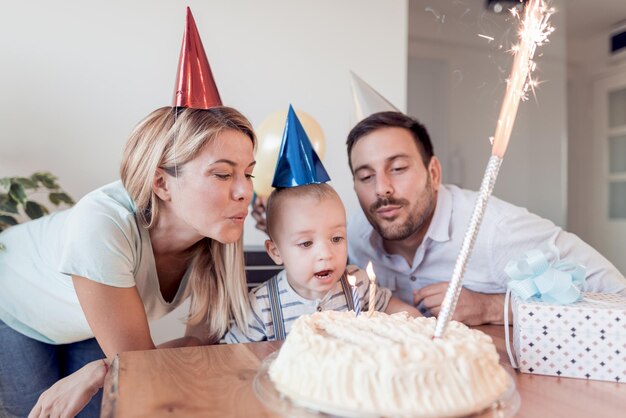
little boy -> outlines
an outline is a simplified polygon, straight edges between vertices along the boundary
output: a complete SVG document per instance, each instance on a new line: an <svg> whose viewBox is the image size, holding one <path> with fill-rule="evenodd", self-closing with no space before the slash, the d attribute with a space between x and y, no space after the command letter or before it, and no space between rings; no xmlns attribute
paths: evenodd
<svg viewBox="0 0 626 418"><path fill-rule="evenodd" d="M266 212L269 239L265 241L265 248L272 259L279 265L284 264L285 269L268 281L253 289L249 295L252 312L247 330L241 330L234 325L223 339L228 343L236 343L269 340L283 340L289 332L293 323L299 316L325 310L353 310L351 289L346 277L347 272L355 277L362 311L369 311L369 281L365 272L353 266L347 266L346 220L345 209L338 195L331 186L323 183L274 190L268 200ZM392 296L389 289L377 287L374 309L388 313L406 311L413 316L420 316L419 311L413 307Z"/></svg>

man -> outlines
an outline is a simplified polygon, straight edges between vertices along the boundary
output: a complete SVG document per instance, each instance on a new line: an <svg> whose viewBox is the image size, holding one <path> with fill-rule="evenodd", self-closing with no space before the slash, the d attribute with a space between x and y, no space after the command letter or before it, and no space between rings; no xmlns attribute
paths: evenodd
<svg viewBox="0 0 626 418"><path fill-rule="evenodd" d="M399 112L380 112L365 118L352 129L347 140L348 159L353 176L354 186L361 208L348 222L348 254L350 262L362 268L371 260L380 284L392 290L393 295L417 306L426 314L438 315L474 206L477 193L441 183L441 167L425 127L414 119ZM503 322L504 299L508 278L503 269L509 261L520 258L525 251L555 245L561 258L586 266L587 277L584 290L626 294L626 280L609 261L575 235L564 231L550 221L491 196L464 276L463 287L452 318L470 325ZM262 208L258 204L253 211L258 227L263 229Z"/></svg>
<svg viewBox="0 0 626 418"><path fill-rule="evenodd" d="M411 302L434 315L438 315L473 209L477 193L441 183L441 166L435 155L427 130L414 119L398 112L380 112L365 118L352 129L347 140L348 157L356 191L362 210L355 214L348 224L349 261L361 267L371 260L380 283L404 301ZM517 259L527 250L553 245L559 250L560 257L587 266L587 276L584 291L625 292L626 280L609 261L575 235L564 231L549 221L496 198L491 197L483 221L464 275L463 286L453 318L469 325L488 323L502 323L505 291L508 279L503 269L510 260Z"/></svg>

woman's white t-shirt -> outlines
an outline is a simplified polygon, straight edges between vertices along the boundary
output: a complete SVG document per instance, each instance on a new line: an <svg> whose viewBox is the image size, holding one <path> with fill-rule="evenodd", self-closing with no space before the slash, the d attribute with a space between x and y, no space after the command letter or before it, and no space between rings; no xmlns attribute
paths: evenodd
<svg viewBox="0 0 626 418"><path fill-rule="evenodd" d="M93 334L87 322L74 289L71 276L78 275L109 286L126 288L136 286L145 308L148 320L158 319L174 309L186 299L187 273L183 279L173 300L169 303L164 300L160 291L153 252L148 231L139 225L135 216L135 205L119 180L89 193L72 208L32 221L9 228L0 235L0 241L7 249L0 252L0 319L15 330L33 339L52 344L65 344L92 338Z"/></svg>

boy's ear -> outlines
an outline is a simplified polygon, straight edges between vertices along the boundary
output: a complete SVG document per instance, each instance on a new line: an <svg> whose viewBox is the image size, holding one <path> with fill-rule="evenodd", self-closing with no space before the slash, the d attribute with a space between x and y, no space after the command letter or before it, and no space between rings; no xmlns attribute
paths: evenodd
<svg viewBox="0 0 626 418"><path fill-rule="evenodd" d="M269 240L265 240L265 247L266 251L272 260L278 265L282 265L283 263L282 257L281 257L278 249L276 245L272 240L268 239Z"/></svg>
<svg viewBox="0 0 626 418"><path fill-rule="evenodd" d="M159 168L156 170L152 185L153 192L162 200L167 201L171 200L171 197L169 189L169 185L167 181L167 178L163 170Z"/></svg>

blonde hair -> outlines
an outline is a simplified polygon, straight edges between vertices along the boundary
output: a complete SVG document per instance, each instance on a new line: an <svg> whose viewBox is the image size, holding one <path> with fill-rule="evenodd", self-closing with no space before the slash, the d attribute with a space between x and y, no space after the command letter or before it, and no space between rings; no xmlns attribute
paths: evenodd
<svg viewBox="0 0 626 418"><path fill-rule="evenodd" d="M273 236L275 232L276 226L281 218L280 210L281 204L287 199L300 199L305 196L316 199L318 202L330 198L337 198L341 203L341 199L333 187L325 183L309 184L301 186L274 189L268 198L266 206L266 230L270 240L274 240Z"/></svg>
<svg viewBox="0 0 626 418"><path fill-rule="evenodd" d="M194 158L206 144L214 139L224 130L235 130L247 135L256 146L256 138L250 123L238 110L227 107L218 107L207 110L164 107L156 110L139 123L131 134L125 146L120 170L123 184L135 203L137 219L142 226L149 229L156 225L162 203L152 187L156 172L159 167L171 175L179 175L184 169L185 164ZM245 329L248 315L247 285L244 265L243 238L234 243L224 244L209 238L205 238L195 244L191 255L188 290L191 295L191 305L187 323L191 325L199 324L204 317L211 337L221 337L227 330L233 318L239 329Z"/></svg>

